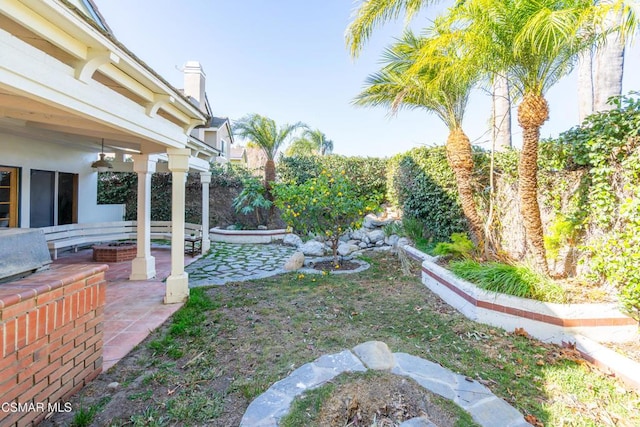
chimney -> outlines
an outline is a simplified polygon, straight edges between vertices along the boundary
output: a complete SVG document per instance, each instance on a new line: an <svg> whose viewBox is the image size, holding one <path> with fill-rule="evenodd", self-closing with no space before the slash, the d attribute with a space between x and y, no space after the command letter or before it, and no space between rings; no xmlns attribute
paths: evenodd
<svg viewBox="0 0 640 427"><path fill-rule="evenodd" d="M201 111L206 112L205 99L205 88L206 76L199 62L195 61L188 61L184 68L184 92L186 96L191 97L195 99Z"/></svg>

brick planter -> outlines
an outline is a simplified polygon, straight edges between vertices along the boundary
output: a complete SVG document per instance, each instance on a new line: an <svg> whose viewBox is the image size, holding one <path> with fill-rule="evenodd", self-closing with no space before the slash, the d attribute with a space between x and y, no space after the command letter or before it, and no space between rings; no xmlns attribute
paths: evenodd
<svg viewBox="0 0 640 427"><path fill-rule="evenodd" d="M0 413L0 425L5 426L29 425L41 421L48 412L68 410L65 400L98 375L102 369L103 324L106 284L104 277L107 265L56 265L48 271L37 273L17 281L1 284L0 289L0 403L3 409Z"/></svg>
<svg viewBox="0 0 640 427"><path fill-rule="evenodd" d="M128 242L126 243L115 243L93 246L93 260L97 262L113 263L133 260L136 256L137 252L137 246L133 243Z"/></svg>

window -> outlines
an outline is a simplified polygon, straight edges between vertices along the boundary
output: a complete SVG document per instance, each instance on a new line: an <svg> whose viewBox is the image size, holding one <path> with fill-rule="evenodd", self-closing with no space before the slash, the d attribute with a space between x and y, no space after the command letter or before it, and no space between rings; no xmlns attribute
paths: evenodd
<svg viewBox="0 0 640 427"><path fill-rule="evenodd" d="M18 227L18 187L19 169L17 168L0 166L0 227Z"/></svg>
<svg viewBox="0 0 640 427"><path fill-rule="evenodd" d="M30 227L41 227L73 223L77 222L77 199L78 175L76 174L39 170L31 170L30 213Z"/></svg>
<svg viewBox="0 0 640 427"><path fill-rule="evenodd" d="M226 141L223 139L221 139L220 142L220 150L221 154L220 154L223 158L226 155L225 148Z"/></svg>

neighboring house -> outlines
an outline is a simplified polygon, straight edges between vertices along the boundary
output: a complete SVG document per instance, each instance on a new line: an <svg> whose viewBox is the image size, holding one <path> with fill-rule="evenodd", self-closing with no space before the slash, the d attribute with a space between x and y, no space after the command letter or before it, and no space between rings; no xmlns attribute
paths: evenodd
<svg viewBox="0 0 640 427"><path fill-rule="evenodd" d="M194 102L206 114L210 117L205 126L200 126L193 131L192 135L216 150L217 154L215 161L219 163L225 163L229 162L231 149L233 142L233 135L229 119L225 117L214 117L205 89L206 85L206 75L200 63L196 61L188 61L183 69L184 75L184 89L181 91Z"/></svg>
<svg viewBox="0 0 640 427"><path fill-rule="evenodd" d="M232 164L236 164L244 166L247 166L248 162L247 152L246 147L242 146L236 146L231 148L230 155L229 159Z"/></svg>
<svg viewBox="0 0 640 427"><path fill-rule="evenodd" d="M166 302L183 301L188 294L188 279L184 269L184 218L185 176L186 172L200 172L204 188L208 188L210 162L226 151L221 142L231 143L230 129L223 121L216 127L207 127L212 121L207 109L182 94L115 39L108 26L91 0L42 0L36 1L2 0L0 11L0 226L29 228L74 223L84 223L123 220L123 206L97 204L97 187L98 171L91 166L104 146L104 151L115 155L113 171L135 171L138 175L137 256L132 265L132 280L145 280L155 276L155 259L151 256L149 239L151 174L155 172L172 172L172 274L167 279ZM208 224L208 190L203 195L203 224ZM208 232L203 235L203 252L209 248ZM215 145L208 143L208 131L215 132Z"/></svg>

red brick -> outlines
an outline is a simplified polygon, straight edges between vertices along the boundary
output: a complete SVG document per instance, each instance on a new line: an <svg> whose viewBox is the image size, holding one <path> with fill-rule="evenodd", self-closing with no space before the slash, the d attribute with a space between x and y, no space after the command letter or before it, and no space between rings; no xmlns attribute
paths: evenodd
<svg viewBox="0 0 640 427"><path fill-rule="evenodd" d="M102 332L97 334L93 334L85 343L85 348L88 349L95 349L94 345L103 340L103 336Z"/></svg>
<svg viewBox="0 0 640 427"><path fill-rule="evenodd" d="M36 301L37 305L40 306L50 303L52 301L62 298L64 293L62 288L57 288L37 296Z"/></svg>
<svg viewBox="0 0 640 427"><path fill-rule="evenodd" d="M37 314L35 333L35 340L45 336L47 332L47 306L38 307Z"/></svg>
<svg viewBox="0 0 640 427"><path fill-rule="evenodd" d="M60 341L60 343L62 343L65 336L71 333L73 329L71 325L66 325L63 327L61 327L54 331L48 334L48 339L51 344Z"/></svg>
<svg viewBox="0 0 640 427"><path fill-rule="evenodd" d="M101 324L103 320L101 317L96 317L94 311L92 311L86 315L91 315L90 321L89 319L84 325L84 327L85 331L94 330L95 330L95 327Z"/></svg>
<svg viewBox="0 0 640 427"><path fill-rule="evenodd" d="M53 326L49 328L49 333L61 327L64 323L66 319L64 309L65 311L65 301L66 300L62 299L55 302L55 314Z"/></svg>
<svg viewBox="0 0 640 427"><path fill-rule="evenodd" d="M57 302L53 302L53 303L47 305L46 307L47 309L46 334L48 334L52 333L55 329L56 316L56 312Z"/></svg>
<svg viewBox="0 0 640 427"><path fill-rule="evenodd" d="M97 306L102 308L105 304L106 300L106 283L103 283L99 285L98 292L98 297Z"/></svg>
<svg viewBox="0 0 640 427"><path fill-rule="evenodd" d="M61 359L63 356L74 348L73 342L69 342L69 343L63 345L51 352L49 358L50 362L54 361L58 359Z"/></svg>
<svg viewBox="0 0 640 427"><path fill-rule="evenodd" d="M13 353L13 354L0 358L0 380L1 382L3 377L4 379L4 374L5 370L7 370L11 369L16 366L17 366L17 353Z"/></svg>
<svg viewBox="0 0 640 427"><path fill-rule="evenodd" d="M79 317L74 321L74 326L75 328L80 330L85 331L85 324L94 319L96 314L92 311L88 311L90 312L86 312Z"/></svg>
<svg viewBox="0 0 640 427"><path fill-rule="evenodd" d="M48 387L48 382L46 379L35 384L28 390L20 396L20 401L27 402L31 400L36 396L40 394L44 389Z"/></svg>
<svg viewBox="0 0 640 427"><path fill-rule="evenodd" d="M73 349L69 351L62 355L62 363L65 365L70 362L73 363L75 358L80 355L85 351L83 347L74 347Z"/></svg>
<svg viewBox="0 0 640 427"><path fill-rule="evenodd" d="M88 367L89 366L95 366L95 362L102 358L102 351L94 351L92 352L87 354L87 355L84 360L84 366ZM100 360L100 365L101 367L102 363Z"/></svg>
<svg viewBox="0 0 640 427"><path fill-rule="evenodd" d="M74 386L78 385L83 386L89 383L90 381L89 377L96 371L95 367L91 366L87 367L86 367L81 371L74 377Z"/></svg>
<svg viewBox="0 0 640 427"><path fill-rule="evenodd" d="M50 402L56 402L65 398L69 396L74 387L72 382L68 383L62 383L58 389L50 395Z"/></svg>
<svg viewBox="0 0 640 427"><path fill-rule="evenodd" d="M2 328L2 342L4 342L2 356L6 357L16 351L16 333L17 321L15 319L5 322Z"/></svg>
<svg viewBox="0 0 640 427"><path fill-rule="evenodd" d="M16 344L18 349L25 347L27 343L27 318L26 313L16 318L17 322L16 327L17 342Z"/></svg>
<svg viewBox="0 0 640 427"><path fill-rule="evenodd" d="M30 298L16 304L3 308L0 312L1 320L5 320L13 318L21 315L29 311L34 309L36 306L34 298Z"/></svg>
<svg viewBox="0 0 640 427"><path fill-rule="evenodd" d="M47 363L46 366L34 374L34 380L36 383L42 381L40 380L46 379L50 385L56 379L50 376L58 370L63 366L60 358L52 363Z"/></svg>
<svg viewBox="0 0 640 427"><path fill-rule="evenodd" d="M33 362L28 366L20 370L18 377L18 382L21 383L30 379L34 384L36 383L34 380L35 374L48 366L48 360L38 360L40 361Z"/></svg>
<svg viewBox="0 0 640 427"><path fill-rule="evenodd" d="M3 397L10 391L18 384L17 379L17 374L18 374L17 370L13 370L13 372L9 371L10 372L2 372L2 379L0 383L0 396L2 396L3 401L7 401Z"/></svg>
<svg viewBox="0 0 640 427"><path fill-rule="evenodd" d="M83 349L87 348L86 342L92 338L96 334L92 331L89 331L85 332L79 333L74 342L76 347L80 347Z"/></svg>
<svg viewBox="0 0 640 427"><path fill-rule="evenodd" d="M31 343L37 339L38 323L37 321L38 317L38 310L36 309L27 313L27 344Z"/></svg>
<svg viewBox="0 0 640 427"><path fill-rule="evenodd" d="M40 349L48 346L47 338L44 337L39 340L35 341L32 343L17 350L18 360L29 359L34 360L34 353Z"/></svg>
<svg viewBox="0 0 640 427"><path fill-rule="evenodd" d="M80 280L76 281L65 286L63 287L65 296L71 294L73 294L86 287L86 282L85 278Z"/></svg>
<svg viewBox="0 0 640 427"><path fill-rule="evenodd" d="M69 332L62 337L62 343L65 344L69 342L75 342L76 338L81 335L83 331L73 327L70 324L69 328Z"/></svg>
<svg viewBox="0 0 640 427"><path fill-rule="evenodd" d="M26 382L22 383L18 383L12 388L7 392L3 394L2 401L9 402L13 401L28 391L32 386L32 382Z"/></svg>

